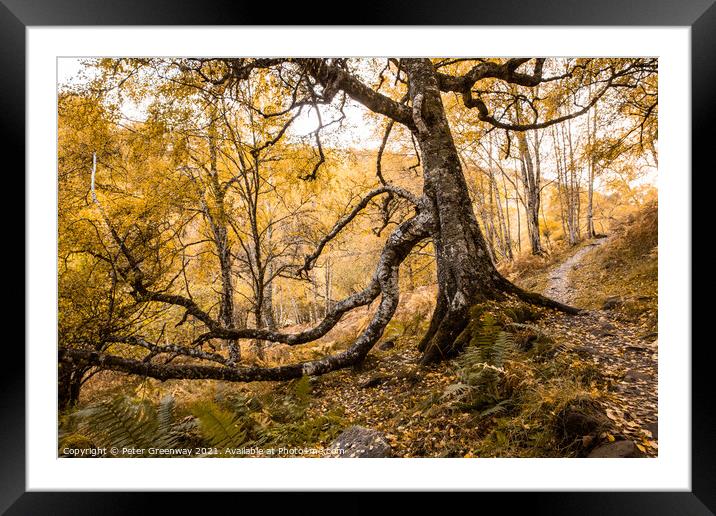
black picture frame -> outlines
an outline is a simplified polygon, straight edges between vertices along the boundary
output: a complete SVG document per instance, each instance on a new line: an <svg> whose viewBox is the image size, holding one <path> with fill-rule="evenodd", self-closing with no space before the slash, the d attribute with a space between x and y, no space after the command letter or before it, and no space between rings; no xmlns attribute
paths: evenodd
<svg viewBox="0 0 716 516"><path fill-rule="evenodd" d="M0 104L3 156L24 156L25 142L25 31L28 26L97 25L335 25L522 25L691 26L692 107L692 144L693 170L712 171L710 128L715 113L713 87L716 82L716 7L713 0L584 0L459 0L445 3L426 0L403 0L389 3L370 0L356 4L342 5L320 1L292 8L284 7L266 12L266 4L241 0L116 0L110 3L87 0L0 0ZM486 508L490 502L504 503L507 498L511 510L520 505L537 514L713 514L716 509L716 457L713 440L716 423L711 375L714 354L710 338L692 342L692 492L510 493L471 493L472 502ZM6 337L4 356L6 365L1 376L0 412L3 422L0 426L0 510L10 514L123 514L149 510L147 498L158 495L142 493L25 492L25 367L25 350ZM175 493L162 495L163 514L175 507L190 508L193 504L206 502L199 494ZM362 494L348 493L341 500L341 513L374 511L373 502ZM272 497L269 505L276 511L280 506L305 508L309 512L321 512L320 506L297 499L312 495L293 493L278 502ZM252 494L212 494L211 506L220 507L230 498L240 496L243 505ZM422 503L423 494L414 493L409 499ZM5 174L20 176L11 167L5 164ZM689 343L673 343L687 348ZM301 508L291 512L302 514Z"/></svg>

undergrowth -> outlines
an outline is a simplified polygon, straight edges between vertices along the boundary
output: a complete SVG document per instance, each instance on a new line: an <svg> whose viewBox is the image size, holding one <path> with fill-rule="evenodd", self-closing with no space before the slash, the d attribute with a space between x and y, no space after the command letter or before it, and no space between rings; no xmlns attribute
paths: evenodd
<svg viewBox="0 0 716 516"><path fill-rule="evenodd" d="M440 398L432 399L429 410L434 411L444 410L466 412L471 415L472 424L484 426L484 438L475 442L467 456L486 457L551 457L578 456L585 453L586 447L596 436L573 435L563 427L563 414L580 408L590 415L598 413L598 400L604 395L599 372L594 365L585 362L567 351L565 346L553 341L527 322L540 316L532 308L521 305L510 306L487 304L473 307L471 321L461 338L468 340L464 353L453 362L458 380L447 387Z"/></svg>
<svg viewBox="0 0 716 516"><path fill-rule="evenodd" d="M288 383L280 392L252 395L238 391L219 393L212 399L199 399L178 407L173 395L164 396L157 404L144 392L136 392L132 395L124 394L98 401L65 414L60 418L59 441L59 456L68 455L67 450L83 450L95 448L118 449L114 456L127 456L122 449L133 449L131 457L151 456L150 448L189 448L201 450L205 456L243 456L230 451L239 448L251 448L322 447L335 438L345 425L342 415L338 410L315 416L307 412L312 396L310 378L304 377Z"/></svg>
<svg viewBox="0 0 716 516"><path fill-rule="evenodd" d="M572 283L580 286L575 293L574 303L585 308L600 309L608 298L616 298L617 302L611 310L630 320L640 320L652 331L656 331L657 323L658 288L658 208L657 203L651 203L625 221L614 227L612 239L601 247L592 260L574 271L571 276Z"/></svg>

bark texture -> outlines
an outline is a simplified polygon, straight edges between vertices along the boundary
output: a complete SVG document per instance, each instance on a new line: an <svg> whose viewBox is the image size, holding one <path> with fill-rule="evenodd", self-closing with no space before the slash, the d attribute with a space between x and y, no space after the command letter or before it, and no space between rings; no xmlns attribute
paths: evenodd
<svg viewBox="0 0 716 516"><path fill-rule="evenodd" d="M468 310L473 304L489 299L502 298L505 281L495 268L473 210L459 156L452 137L442 100L436 72L429 59L403 59L402 64L410 81L410 98L422 108L414 111L416 139L420 150L423 167L424 191L434 211L437 224L432 236L436 251L439 297L430 327L421 344L424 363L455 355L459 351L453 344L468 323Z"/></svg>

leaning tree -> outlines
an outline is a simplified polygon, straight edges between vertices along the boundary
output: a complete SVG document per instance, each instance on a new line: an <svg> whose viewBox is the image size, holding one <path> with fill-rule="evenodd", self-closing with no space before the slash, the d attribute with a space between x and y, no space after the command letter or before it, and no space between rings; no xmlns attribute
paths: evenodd
<svg viewBox="0 0 716 516"><path fill-rule="evenodd" d="M272 74L277 96L281 91L286 101L277 111L256 109L262 117L286 117L286 122L274 136L278 142L301 109L315 109L320 127L313 133L318 159L305 178L314 179L325 159L320 138L323 127L321 107L331 105L343 106L348 98L388 120L381 153L392 127L397 124L406 128L416 145L424 177L421 196L387 182L377 167L381 186L370 191L319 242L297 272L308 274L327 244L378 196L384 196L386 209L391 202L407 202L415 209L409 218L400 222L387 237L372 278L364 289L333 304L318 325L297 333L286 333L266 328L236 328L180 293L156 290L146 282L142 267L113 225L93 191L95 203L124 262L119 270L137 302L175 305L204 326L205 331L191 343L159 345L137 336L113 335L109 340L148 349L149 355L143 360L93 350L60 348L59 359L160 379L216 379L228 381L286 380L304 375L317 375L359 363L377 342L393 316L399 301L398 277L400 265L416 245L430 239L434 245L438 284L434 310L428 329L419 344L423 364L456 355L460 350L460 336L468 324L470 307L481 302L514 296L526 302L575 314L579 311L535 293L526 292L503 277L494 265L474 212L444 102L446 95L456 95L462 108L473 111L476 122L509 134L548 127L585 114L611 90L634 88L657 73L656 59L593 59L571 60L565 73L543 58L437 60L422 58L387 59L377 85L369 86L360 69L361 59L273 58L240 59L212 58L172 60L172 82L199 88L221 88L226 95L254 74ZM207 351L203 346L214 339L230 341L253 339L296 345L316 340L333 328L346 313L381 298L369 324L347 350L320 359L275 367L243 366L229 357ZM508 85L515 93L507 105L491 105L490 88L497 84ZM520 92L546 83L559 84L549 99ZM196 358L181 364L156 361L161 354ZM385 87L385 73L393 74L393 87ZM151 60L135 61L134 67L152 66ZM523 114L518 119L513 116L516 109Z"/></svg>

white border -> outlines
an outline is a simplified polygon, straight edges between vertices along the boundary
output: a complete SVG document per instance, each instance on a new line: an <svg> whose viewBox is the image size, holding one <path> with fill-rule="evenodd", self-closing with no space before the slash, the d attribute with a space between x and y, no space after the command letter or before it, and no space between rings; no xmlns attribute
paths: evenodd
<svg viewBox="0 0 716 516"><path fill-rule="evenodd" d="M690 490L690 51L689 27L655 28L442 27L438 28L117 28L31 27L27 29L27 217L28 227L27 250L27 486L28 490L159 490L317 489L604 490ZM77 460L56 458L56 406L54 378L56 374L56 104L55 73L57 56L149 56L221 55L226 56L283 55L329 55L498 56L658 56L660 72L659 146L660 150L659 259L659 382L660 446L658 459L625 460L591 459L377 459L365 461L285 459L196 459L188 460L114 459Z"/></svg>

